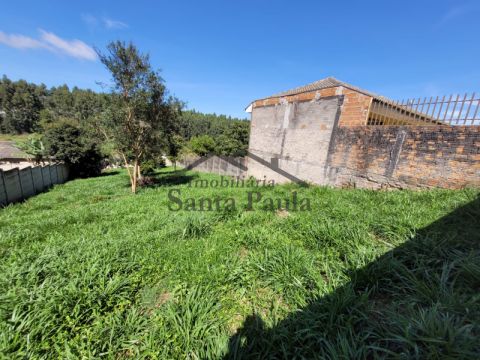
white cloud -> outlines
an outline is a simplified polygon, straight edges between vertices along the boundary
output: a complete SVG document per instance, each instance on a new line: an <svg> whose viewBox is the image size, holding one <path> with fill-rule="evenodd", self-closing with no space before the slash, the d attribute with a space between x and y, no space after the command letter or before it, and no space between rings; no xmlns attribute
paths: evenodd
<svg viewBox="0 0 480 360"><path fill-rule="evenodd" d="M82 41L76 39L68 40L63 39L51 32L40 29L40 38L38 39L18 34L7 34L0 31L0 42L8 46L19 49L45 49L52 52L62 54L80 59L94 61L97 59L97 55L93 48Z"/></svg>
<svg viewBox="0 0 480 360"><path fill-rule="evenodd" d="M127 23L107 17L99 18L91 14L86 13L81 15L82 20L91 30L99 26L103 26L105 29L109 30L124 29L130 27Z"/></svg>
<svg viewBox="0 0 480 360"><path fill-rule="evenodd" d="M46 43L61 52L65 54L76 58L90 60L97 60L97 55L93 48L92 48L85 43L79 40L65 40L50 32L44 30L40 30L41 34L41 39Z"/></svg>
<svg viewBox="0 0 480 360"><path fill-rule="evenodd" d="M42 48L46 45L37 40L30 37L18 34L7 34L1 31L0 32L0 42L8 46L13 47L19 49L29 49Z"/></svg>
<svg viewBox="0 0 480 360"><path fill-rule="evenodd" d="M127 26L129 25L121 21L115 20L108 18L103 18L103 22L105 27L108 29L121 29L129 27Z"/></svg>

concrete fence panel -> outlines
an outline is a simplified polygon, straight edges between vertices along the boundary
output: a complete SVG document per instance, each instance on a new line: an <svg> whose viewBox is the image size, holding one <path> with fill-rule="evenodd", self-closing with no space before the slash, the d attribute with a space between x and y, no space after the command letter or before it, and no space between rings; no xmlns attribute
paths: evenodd
<svg viewBox="0 0 480 360"><path fill-rule="evenodd" d="M19 170L19 176L22 193L23 198L27 198L31 196L35 195L35 190L32 177L31 169L32 168L29 167Z"/></svg>
<svg viewBox="0 0 480 360"><path fill-rule="evenodd" d="M58 177L56 169L57 165L50 165L49 167L52 184L59 184Z"/></svg>
<svg viewBox="0 0 480 360"><path fill-rule="evenodd" d="M8 202L6 190L4 180L4 173L1 169L0 172L0 206L3 206L7 204Z"/></svg>
<svg viewBox="0 0 480 360"><path fill-rule="evenodd" d="M0 171L0 206L4 206L12 203L21 201L47 189L56 183L62 183L66 181L68 177L68 168L63 164L55 164L55 165L28 167L20 170L17 168L6 171Z"/></svg>
<svg viewBox="0 0 480 360"><path fill-rule="evenodd" d="M65 181L68 181L69 177L69 169L67 165L63 165L63 168L62 166L65 176Z"/></svg>
<svg viewBox="0 0 480 360"><path fill-rule="evenodd" d="M38 166L31 168L32 177L35 191L35 193L38 193L44 190L45 186L43 180L42 172L42 168Z"/></svg>
<svg viewBox="0 0 480 360"><path fill-rule="evenodd" d="M214 173L221 175L237 177L242 177L246 175L246 168L247 162L245 157L229 157L211 156L206 158L202 161L197 163L198 164L191 169L195 171ZM185 167L189 166L200 158L196 158L194 159L184 159L178 163Z"/></svg>
<svg viewBox="0 0 480 360"><path fill-rule="evenodd" d="M52 181L51 179L49 166L46 166L41 168L42 173L42 177L44 184L44 188L49 188L51 185L52 187Z"/></svg>
<svg viewBox="0 0 480 360"><path fill-rule="evenodd" d="M4 180L8 203L11 203L20 201L23 199L23 195L21 185L18 167L4 172Z"/></svg>
<svg viewBox="0 0 480 360"><path fill-rule="evenodd" d="M59 168L61 176L59 177L62 179L62 183L67 181L68 177L67 170L65 165L60 165Z"/></svg>

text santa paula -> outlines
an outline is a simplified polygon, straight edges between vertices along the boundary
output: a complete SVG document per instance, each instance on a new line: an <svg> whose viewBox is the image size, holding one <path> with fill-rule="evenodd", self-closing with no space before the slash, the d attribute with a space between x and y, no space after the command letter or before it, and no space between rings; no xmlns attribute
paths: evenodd
<svg viewBox="0 0 480 360"><path fill-rule="evenodd" d="M229 211L237 209L241 202L241 207L247 210L260 210L273 211L283 209L290 211L307 211L311 210L311 203L309 198L302 197L295 191L279 196L278 192L273 195L273 188L276 183L272 180L251 178L246 179L239 177L224 177L222 176L219 181L215 179L210 181L204 179L191 181L185 189L170 189L168 193L168 206L171 211L221 211L225 210ZM214 192L206 190L204 195L195 192L193 197L189 189L194 188L206 189L217 188L234 188L239 191L240 198L236 196L215 195ZM244 190L241 188L249 188Z"/></svg>

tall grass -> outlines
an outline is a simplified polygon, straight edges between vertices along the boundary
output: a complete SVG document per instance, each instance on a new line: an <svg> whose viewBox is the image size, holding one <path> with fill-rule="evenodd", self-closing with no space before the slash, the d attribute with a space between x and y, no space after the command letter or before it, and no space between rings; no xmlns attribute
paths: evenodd
<svg viewBox="0 0 480 360"><path fill-rule="evenodd" d="M311 212L245 210L247 189L189 187L187 182L193 178L213 179L215 175L175 174L167 170L159 174L159 186L143 189L135 196L129 194L128 177L122 172L96 178L72 181L22 203L0 209L0 354L7 358L161 358L168 359L269 358L359 358L386 357L411 358L472 358L479 354L480 322L480 208L477 190L448 191L444 190L380 192L289 185L260 189L265 196L288 197L294 191L312 201ZM207 212L168 211L167 191L173 188L181 189L182 197L234 197L238 209Z"/></svg>

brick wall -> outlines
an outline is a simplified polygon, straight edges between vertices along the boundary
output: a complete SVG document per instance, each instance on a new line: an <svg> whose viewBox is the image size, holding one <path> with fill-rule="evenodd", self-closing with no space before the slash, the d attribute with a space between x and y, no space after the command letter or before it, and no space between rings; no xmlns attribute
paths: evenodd
<svg viewBox="0 0 480 360"><path fill-rule="evenodd" d="M402 188L434 187L451 188L460 188L468 186L480 186L480 127L439 126L435 127L427 126L422 127L418 126L403 127L395 126L359 126L355 127L338 127L335 132L330 149L326 171L329 183L337 186L350 185L366 188L397 187Z"/></svg>
<svg viewBox="0 0 480 360"><path fill-rule="evenodd" d="M258 100L253 103L253 109L269 106L275 106L284 103L295 103L310 102L316 99L326 98L336 96L343 96L343 101L339 123L339 126L353 126L366 125L370 105L372 101L372 97L351 89L340 86L313 91L287 96L270 98L262 100Z"/></svg>
<svg viewBox="0 0 480 360"><path fill-rule="evenodd" d="M347 88L343 88L342 93L344 97L339 123L338 125L341 127L346 126L353 126L366 125L368 116L369 107L373 98L356 91Z"/></svg>

